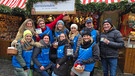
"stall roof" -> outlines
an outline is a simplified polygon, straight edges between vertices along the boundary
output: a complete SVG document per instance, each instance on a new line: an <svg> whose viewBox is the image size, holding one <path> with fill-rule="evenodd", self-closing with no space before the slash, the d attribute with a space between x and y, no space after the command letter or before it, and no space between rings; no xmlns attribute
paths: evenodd
<svg viewBox="0 0 135 76"><path fill-rule="evenodd" d="M81 0L81 3L84 4L90 3L93 2L100 2L98 3L104 2L108 4L109 3L113 3L123 1L125 0ZM127 0L130 2L135 2L135 0Z"/></svg>
<svg viewBox="0 0 135 76"><path fill-rule="evenodd" d="M0 0L0 4L11 7L11 8L18 7L23 9L24 7L25 9L26 4L24 4L28 1L26 0Z"/></svg>

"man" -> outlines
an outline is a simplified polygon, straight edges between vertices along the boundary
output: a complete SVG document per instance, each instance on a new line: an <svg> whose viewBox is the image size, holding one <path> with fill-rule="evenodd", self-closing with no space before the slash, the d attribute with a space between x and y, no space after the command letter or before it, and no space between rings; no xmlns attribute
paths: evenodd
<svg viewBox="0 0 135 76"><path fill-rule="evenodd" d="M98 43L99 41L99 35L98 31L94 29L93 20L89 18L90 19L87 19L85 23L85 27L82 29L80 33L82 34L84 31L90 32L89 33L92 37L94 42ZM90 75L91 76L93 76L94 72L94 69L93 69Z"/></svg>
<svg viewBox="0 0 135 76"><path fill-rule="evenodd" d="M80 33L82 34L85 30L86 31L90 33L95 43L96 42L97 44L98 40L98 36L99 34L97 30L95 30L93 26L95 26L93 24L93 20L89 18L90 19L87 19L85 23L85 27L82 29Z"/></svg>
<svg viewBox="0 0 135 76"><path fill-rule="evenodd" d="M124 48L124 41L120 32L114 28L113 24L112 23L110 18L108 18L104 20L103 23L103 31L100 36L100 50L101 50L100 52L101 56L101 60L104 74L104 76L108 76L108 75L112 76L116 76L117 65L118 57L118 49L122 48L123 46ZM110 71L110 74L107 72Z"/></svg>

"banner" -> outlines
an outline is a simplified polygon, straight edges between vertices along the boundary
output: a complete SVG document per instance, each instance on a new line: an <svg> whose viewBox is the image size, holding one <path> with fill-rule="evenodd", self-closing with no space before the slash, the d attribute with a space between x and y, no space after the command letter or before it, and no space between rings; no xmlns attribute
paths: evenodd
<svg viewBox="0 0 135 76"><path fill-rule="evenodd" d="M56 2L52 1L48 1L38 2L34 4L33 3L33 8L31 10L31 14L33 15L37 15L52 14L60 14L65 11L67 11L69 15L70 14L75 14L76 13L75 6L75 0L67 0L65 1L58 1Z"/></svg>

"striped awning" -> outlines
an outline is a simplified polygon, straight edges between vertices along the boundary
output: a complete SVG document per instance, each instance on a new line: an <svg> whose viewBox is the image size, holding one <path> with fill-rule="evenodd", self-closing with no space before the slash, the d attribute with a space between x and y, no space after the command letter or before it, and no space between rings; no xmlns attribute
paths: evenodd
<svg viewBox="0 0 135 76"><path fill-rule="evenodd" d="M124 0L81 0L81 3L84 4L90 3L93 2L100 2L98 3L104 2L108 4L109 3L113 3L122 1ZM130 2L135 2L135 0L127 0Z"/></svg>
<svg viewBox="0 0 135 76"><path fill-rule="evenodd" d="M25 3L28 1L26 0L0 0L0 4L11 7L11 8L18 7L23 9L24 7L25 9Z"/></svg>

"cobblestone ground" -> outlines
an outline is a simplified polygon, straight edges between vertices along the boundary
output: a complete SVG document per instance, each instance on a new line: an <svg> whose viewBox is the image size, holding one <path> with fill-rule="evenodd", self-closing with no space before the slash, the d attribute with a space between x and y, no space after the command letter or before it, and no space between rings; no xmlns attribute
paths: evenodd
<svg viewBox="0 0 135 76"><path fill-rule="evenodd" d="M15 76L13 72L13 68L11 64L11 60L0 59L0 76ZM95 76L103 76L103 73L101 68L99 66L98 68L95 68L94 72L95 70L94 75ZM118 67L117 76L135 76L135 75L131 74L123 74L120 70Z"/></svg>

